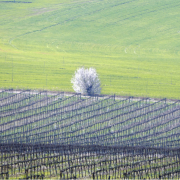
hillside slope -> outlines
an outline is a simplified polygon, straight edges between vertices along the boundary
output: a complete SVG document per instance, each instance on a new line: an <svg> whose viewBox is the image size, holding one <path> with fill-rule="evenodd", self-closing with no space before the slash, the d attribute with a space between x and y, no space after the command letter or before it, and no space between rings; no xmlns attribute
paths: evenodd
<svg viewBox="0 0 180 180"><path fill-rule="evenodd" d="M76 68L80 66L95 67L99 73L102 84L102 93L110 94L113 93L124 95L177 98L179 97L180 81L179 83L180 74L179 69L180 65L179 58L180 40L179 10L180 2L177 0L153 0L149 1L139 0L114 0L110 1L104 0L94 0L90 1L76 0L55 0L51 1L33 0L28 0L13 2L0 0L0 83L0 87L27 88L52 89L60 89L66 91L73 91L70 80Z"/></svg>

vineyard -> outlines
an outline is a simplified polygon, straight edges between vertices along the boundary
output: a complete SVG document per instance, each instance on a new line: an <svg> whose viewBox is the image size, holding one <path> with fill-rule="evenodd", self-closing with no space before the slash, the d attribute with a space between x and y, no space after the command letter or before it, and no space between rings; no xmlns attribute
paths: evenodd
<svg viewBox="0 0 180 180"><path fill-rule="evenodd" d="M45 179L49 178L54 179L144 179L180 179L180 173L180 100L172 101L165 99L155 100L148 98L142 98L107 96L84 96L80 94L68 95L63 92L55 93L49 93L45 91L24 91L2 90L0 93L0 179Z"/></svg>

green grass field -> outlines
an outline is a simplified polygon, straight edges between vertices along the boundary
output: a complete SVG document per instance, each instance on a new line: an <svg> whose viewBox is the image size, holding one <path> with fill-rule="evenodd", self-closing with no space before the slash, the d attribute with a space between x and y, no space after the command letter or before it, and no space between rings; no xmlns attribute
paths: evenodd
<svg viewBox="0 0 180 180"><path fill-rule="evenodd" d="M110 94L157 97L180 98L180 61L179 57L180 53L180 21L179 11L180 1L176 0L153 0L149 1L141 0L94 0L90 1L84 0L25 0L21 0L14 2L10 0L0 0L0 88L11 88L24 89L28 88L35 89L45 89L54 90L73 91L72 86L70 81L75 70L81 66L96 68L101 80L103 94Z"/></svg>

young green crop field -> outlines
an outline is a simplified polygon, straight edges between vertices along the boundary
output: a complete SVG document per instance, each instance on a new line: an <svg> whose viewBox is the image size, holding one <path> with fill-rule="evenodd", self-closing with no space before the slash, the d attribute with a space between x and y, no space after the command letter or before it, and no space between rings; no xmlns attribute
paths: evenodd
<svg viewBox="0 0 180 180"><path fill-rule="evenodd" d="M139 96L162 97L178 99L180 92L180 73L179 69L180 65L179 57L180 53L180 32L179 15L180 1L176 0L153 0L149 1L141 0L93 0L89 1L85 0L16 0L0 0L0 88L33 89L45 89L52 90L73 91L71 81L72 76L77 68L83 66L96 68L102 84L102 94L111 94Z"/></svg>

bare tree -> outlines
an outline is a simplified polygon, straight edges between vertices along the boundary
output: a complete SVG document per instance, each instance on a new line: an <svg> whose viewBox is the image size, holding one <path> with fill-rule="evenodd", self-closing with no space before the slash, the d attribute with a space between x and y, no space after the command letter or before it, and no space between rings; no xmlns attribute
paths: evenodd
<svg viewBox="0 0 180 180"><path fill-rule="evenodd" d="M89 95L100 94L101 91L100 82L98 75L95 69L93 68L85 69L87 68L81 67L83 68L78 68L75 72L75 73L72 79L71 80L72 85L73 83L73 88L75 91L75 92Z"/></svg>

